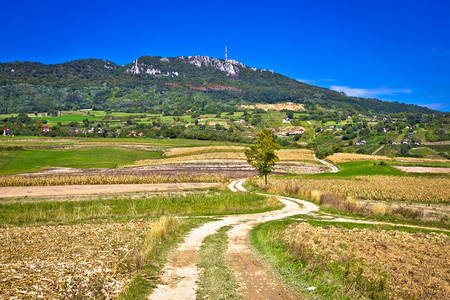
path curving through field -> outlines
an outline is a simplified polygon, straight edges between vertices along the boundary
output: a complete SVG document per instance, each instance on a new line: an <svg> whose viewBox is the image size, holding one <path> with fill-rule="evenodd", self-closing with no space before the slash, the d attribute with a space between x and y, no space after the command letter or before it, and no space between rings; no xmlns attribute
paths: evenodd
<svg viewBox="0 0 450 300"><path fill-rule="evenodd" d="M244 298L249 299L298 299L298 295L287 290L266 272L264 267L254 258L248 245L247 237L250 230L257 225L269 221L276 220L295 215L307 213L318 210L317 206L309 202L285 197L279 197L280 201L284 203L285 207L279 210L254 214L226 216L219 220L209 222L200 227L193 230L186 236L185 240L170 256L168 261L163 269L162 284L158 285L148 299L196 299L197 281L201 271L197 266L199 259L199 251L204 239L208 236L213 234L223 226L233 226L228 235L229 244L226 255L230 267L234 270L240 286L239 291ZM245 180L235 180L227 187L234 192L242 192L246 191L242 185Z"/></svg>
<svg viewBox="0 0 450 300"><path fill-rule="evenodd" d="M330 174L331 173L335 173L339 172L339 169L334 165L324 160L320 159L317 158L315 154L314 153L314 158L316 159L321 163L331 168Z"/></svg>

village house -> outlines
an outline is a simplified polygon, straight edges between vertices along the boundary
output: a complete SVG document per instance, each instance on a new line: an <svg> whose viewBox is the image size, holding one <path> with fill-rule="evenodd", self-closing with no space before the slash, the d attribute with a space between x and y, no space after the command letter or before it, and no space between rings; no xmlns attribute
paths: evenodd
<svg viewBox="0 0 450 300"><path fill-rule="evenodd" d="M293 135L302 134L304 133L304 129L300 128L290 131L287 132L287 135Z"/></svg>
<svg viewBox="0 0 450 300"><path fill-rule="evenodd" d="M94 133L95 132L95 128L94 127L90 127L92 128L86 130L85 133Z"/></svg>
<svg viewBox="0 0 450 300"><path fill-rule="evenodd" d="M359 145L366 145L366 141L361 139L361 140L358 141L354 144Z"/></svg>
<svg viewBox="0 0 450 300"><path fill-rule="evenodd" d="M284 123L291 123L291 119L290 118L286 118L281 122Z"/></svg>
<svg viewBox="0 0 450 300"><path fill-rule="evenodd" d="M4 128L3 134L4 136L8 136L12 135L12 132L9 128L5 127Z"/></svg>
<svg viewBox="0 0 450 300"><path fill-rule="evenodd" d="M197 121L201 122L202 120L203 122L203 118L201 117L197 117Z"/></svg>
<svg viewBox="0 0 450 300"><path fill-rule="evenodd" d="M48 126L43 126L42 129L43 132L49 132L50 131L50 127Z"/></svg>

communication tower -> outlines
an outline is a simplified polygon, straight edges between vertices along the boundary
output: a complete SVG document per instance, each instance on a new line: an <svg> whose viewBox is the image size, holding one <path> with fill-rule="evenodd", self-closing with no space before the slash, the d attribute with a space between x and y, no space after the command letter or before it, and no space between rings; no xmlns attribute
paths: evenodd
<svg viewBox="0 0 450 300"><path fill-rule="evenodd" d="M227 62L227 45L225 48L225 62Z"/></svg>

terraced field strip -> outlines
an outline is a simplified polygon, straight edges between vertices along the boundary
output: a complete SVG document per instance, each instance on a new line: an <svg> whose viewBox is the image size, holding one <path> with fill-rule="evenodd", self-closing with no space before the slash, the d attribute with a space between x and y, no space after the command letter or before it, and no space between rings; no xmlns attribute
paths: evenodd
<svg viewBox="0 0 450 300"><path fill-rule="evenodd" d="M65 185L61 186L27 186L5 187L0 187L0 198L38 197L47 196L79 195L94 194L109 194L120 193L143 192L169 191L176 190L200 189L213 187L221 185L220 183L163 183L159 184L128 184L106 185L73 185L69 186Z"/></svg>

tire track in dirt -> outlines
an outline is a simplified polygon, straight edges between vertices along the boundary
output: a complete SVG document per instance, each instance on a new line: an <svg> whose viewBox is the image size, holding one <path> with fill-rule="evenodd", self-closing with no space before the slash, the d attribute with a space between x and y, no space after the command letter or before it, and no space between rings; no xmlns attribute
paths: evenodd
<svg viewBox="0 0 450 300"><path fill-rule="evenodd" d="M227 252L227 259L237 276L240 286L239 290L245 298L258 299L264 298L271 299L298 299L298 295L286 290L267 274L263 267L252 255L248 245L247 237L250 230L258 224L312 211L319 208L313 204L305 201L284 197L279 198L285 204L285 208L275 211L254 214L227 216L220 220L209 222L198 228L192 230L185 240L169 257L168 261L163 269L162 284L158 285L148 299L196 299L197 281L201 271L197 266L199 259L199 251L204 239L224 226L236 225L228 233L229 245ZM228 185L231 191L244 191L242 184L245 180L237 180ZM249 295L248 291L254 287L260 281L256 294ZM246 269L249 264L253 266L251 270L253 276L246 276ZM306 206L301 209L298 204L305 202Z"/></svg>
<svg viewBox="0 0 450 300"><path fill-rule="evenodd" d="M282 219L291 216L301 214L307 214L320 208L309 202L287 197L278 197L286 205L283 209L259 218L254 219L234 226L228 233L228 248L226 253L228 266L234 270L239 286L238 290L244 299L300 299L298 294L285 288L281 285L269 274L261 263L253 256L252 251L249 246L248 237L249 233L255 226L265 222ZM302 204L303 208L299 208L298 204Z"/></svg>

